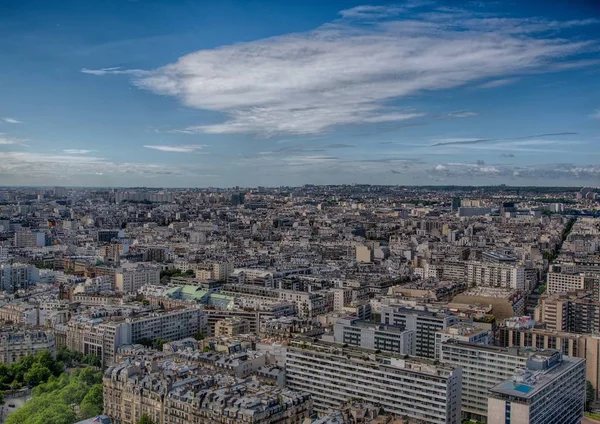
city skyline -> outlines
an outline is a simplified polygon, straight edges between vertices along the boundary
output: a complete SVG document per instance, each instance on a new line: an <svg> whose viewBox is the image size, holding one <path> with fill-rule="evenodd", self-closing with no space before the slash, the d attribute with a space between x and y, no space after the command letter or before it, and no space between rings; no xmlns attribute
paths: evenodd
<svg viewBox="0 0 600 424"><path fill-rule="evenodd" d="M7 2L0 8L1 48L4 57L0 69L0 181L5 185L156 187L298 186L303 184L506 185L586 186L600 182L600 102L591 94L600 90L600 16L592 2L530 2L526 5L464 1L328 2L293 4L232 1L225 2L145 1L75 2Z"/></svg>

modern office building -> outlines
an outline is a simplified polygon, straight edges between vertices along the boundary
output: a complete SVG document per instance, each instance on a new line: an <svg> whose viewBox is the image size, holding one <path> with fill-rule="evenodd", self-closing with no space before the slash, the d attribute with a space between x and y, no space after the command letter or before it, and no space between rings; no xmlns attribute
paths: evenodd
<svg viewBox="0 0 600 424"><path fill-rule="evenodd" d="M490 390L488 401L488 424L544 424L548 423L573 424L580 424L584 413L586 380L585 375L585 360L564 356L559 352L548 353L536 353L527 360L526 368L521 370L511 377L497 385Z"/></svg>
<svg viewBox="0 0 600 424"><path fill-rule="evenodd" d="M404 356L380 353L367 350L319 341L315 342L296 340L289 344L286 354L286 377L288 386L291 390L308 392L312 395L315 411L324 414L350 400L358 400L379 405L388 413L409 417L424 423L447 424L455 424L460 423L461 369L446 365L435 365L432 361L408 359Z"/></svg>
<svg viewBox="0 0 600 424"><path fill-rule="evenodd" d="M435 359L435 348L436 332L447 328L459 322L459 318L449 313L412 309L404 307L392 306L387 305L381 307L381 323L388 325L393 325L398 327L402 330L414 330L416 334L416 356L427 358Z"/></svg>
<svg viewBox="0 0 600 424"><path fill-rule="evenodd" d="M413 330L404 330L400 327L389 325L384 325L349 317L338 319L334 326L334 339L335 343L348 345L387 352L414 356L416 351L416 332Z"/></svg>

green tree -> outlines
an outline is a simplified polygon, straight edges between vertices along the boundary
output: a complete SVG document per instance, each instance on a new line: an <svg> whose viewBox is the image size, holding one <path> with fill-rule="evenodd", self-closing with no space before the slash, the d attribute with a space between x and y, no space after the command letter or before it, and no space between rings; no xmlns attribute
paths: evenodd
<svg viewBox="0 0 600 424"><path fill-rule="evenodd" d="M37 353L35 360L38 363L47 368L55 375L59 375L62 371L62 369L58 369L56 360L53 357L51 353L47 350L44 350Z"/></svg>
<svg viewBox="0 0 600 424"><path fill-rule="evenodd" d="M193 336L197 341L200 341L204 339L205 337L204 333L201 331L200 331Z"/></svg>
<svg viewBox="0 0 600 424"><path fill-rule="evenodd" d="M596 397L596 392L594 388L592 383L588 380L586 380L586 402L585 407L586 411L590 411L591 407L591 404L595 401Z"/></svg>
<svg viewBox="0 0 600 424"><path fill-rule="evenodd" d="M205 346L203 349L203 352L210 352L211 350L209 346Z"/></svg>
<svg viewBox="0 0 600 424"><path fill-rule="evenodd" d="M143 414L140 418L136 423L137 424L155 424L147 414Z"/></svg>
<svg viewBox="0 0 600 424"><path fill-rule="evenodd" d="M48 368L41 364L36 362L32 366L24 375L23 379L25 384L31 387L34 387L42 383L45 383L50 377L53 373Z"/></svg>
<svg viewBox="0 0 600 424"><path fill-rule="evenodd" d="M156 349L160 351L164 350L163 349L163 345L167 342L159 338L155 340L154 344Z"/></svg>
<svg viewBox="0 0 600 424"><path fill-rule="evenodd" d="M87 385L91 386L102 383L102 373L95 369L90 367L86 367L77 373L77 379L82 381Z"/></svg>
<svg viewBox="0 0 600 424"><path fill-rule="evenodd" d="M101 358L95 355L86 355L81 359L81 363L88 365L99 367L101 366Z"/></svg>
<svg viewBox="0 0 600 424"><path fill-rule="evenodd" d="M103 409L103 389L102 384L95 384L89 391L85 396L80 405L80 417L83 419L90 418L97 415L101 414Z"/></svg>

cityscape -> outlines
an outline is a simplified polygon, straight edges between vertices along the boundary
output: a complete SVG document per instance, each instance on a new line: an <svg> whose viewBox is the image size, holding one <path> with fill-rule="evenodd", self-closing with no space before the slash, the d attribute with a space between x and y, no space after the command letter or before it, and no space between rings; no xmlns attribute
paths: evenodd
<svg viewBox="0 0 600 424"><path fill-rule="evenodd" d="M57 415L54 422L151 423L299 423L306 424L507 422L580 423L585 411L594 411L600 385L600 188L583 188L343 186L304 186L299 187L211 189L174 189L6 188L1 190L0 309L4 402L8 424ZM87 388L66 390L85 372Z"/></svg>
<svg viewBox="0 0 600 424"><path fill-rule="evenodd" d="M475 1L471 0L341 0L315 1L237 0L0 0L0 424L600 424L600 3L596 0Z"/></svg>

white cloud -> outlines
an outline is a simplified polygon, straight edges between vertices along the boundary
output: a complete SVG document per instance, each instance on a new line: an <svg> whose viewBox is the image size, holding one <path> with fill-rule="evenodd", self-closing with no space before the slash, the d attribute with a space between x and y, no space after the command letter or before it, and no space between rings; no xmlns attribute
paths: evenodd
<svg viewBox="0 0 600 424"><path fill-rule="evenodd" d="M600 108L598 109L596 109L590 116L594 119L600 119Z"/></svg>
<svg viewBox="0 0 600 424"><path fill-rule="evenodd" d="M505 81L520 74L553 71L578 64L576 56L599 47L595 42L557 36L560 29L597 23L593 20L557 22L540 19L510 19L483 17L478 14L452 10L425 14L413 14L410 19L401 19L396 16L402 10L380 6L361 6L342 12L342 19L308 32L291 34L194 52L179 58L176 62L151 71L110 68L81 71L96 75L129 74L137 86L158 94L177 97L188 107L223 112L227 117L223 123L191 126L181 131L217 134L248 133L270 136L281 134L299 135L320 133L335 126L399 121L416 117L390 110L389 102L428 91L448 89L482 81ZM462 19L455 19L458 12Z"/></svg>
<svg viewBox="0 0 600 424"><path fill-rule="evenodd" d="M498 79L489 81L478 86L478 88L494 88L504 86L518 81L520 79L518 78L501 78L503 79Z"/></svg>
<svg viewBox="0 0 600 424"><path fill-rule="evenodd" d="M22 122L16 119L8 117L5 117L0 119L6 123L14 124L18 124L22 123Z"/></svg>
<svg viewBox="0 0 600 424"><path fill-rule="evenodd" d="M342 17L347 18L358 18L362 19L369 18L379 18L397 15L405 10L399 7L387 6L382 6L362 5L364 6L359 6L349 9L343 10L339 12Z"/></svg>
<svg viewBox="0 0 600 424"><path fill-rule="evenodd" d="M142 76L148 74L148 71L136 69L126 70L119 67L107 67L109 68L95 69L97 70L84 68L80 70L82 73L100 76L111 74L120 74L127 75Z"/></svg>
<svg viewBox="0 0 600 424"><path fill-rule="evenodd" d="M63 153L70 154L79 155L83 155L95 152L98 150L75 149L65 149L64 148Z"/></svg>
<svg viewBox="0 0 600 424"><path fill-rule="evenodd" d="M22 140L17 139L9 137L6 137L4 134L0 133L0 145L14 145L21 144L22 142Z"/></svg>
<svg viewBox="0 0 600 424"><path fill-rule="evenodd" d="M469 111L460 111L456 112L450 112L445 115L446 117L453 118L464 118L471 117L479 115L477 112Z"/></svg>
<svg viewBox="0 0 600 424"><path fill-rule="evenodd" d="M71 154L55 154L12 151L14 152L0 152L0 174L16 177L23 176L30 178L75 178L81 175L114 175L118 174L133 175L145 177L164 175L196 175L197 171L180 167L175 168L164 165L148 163L115 162L105 158L85 155L77 156L76 161Z"/></svg>
<svg viewBox="0 0 600 424"><path fill-rule="evenodd" d="M196 153L200 150L204 149L207 145L178 145L174 146L166 145L144 145L143 147L145 148L157 150L165 152L186 153Z"/></svg>

